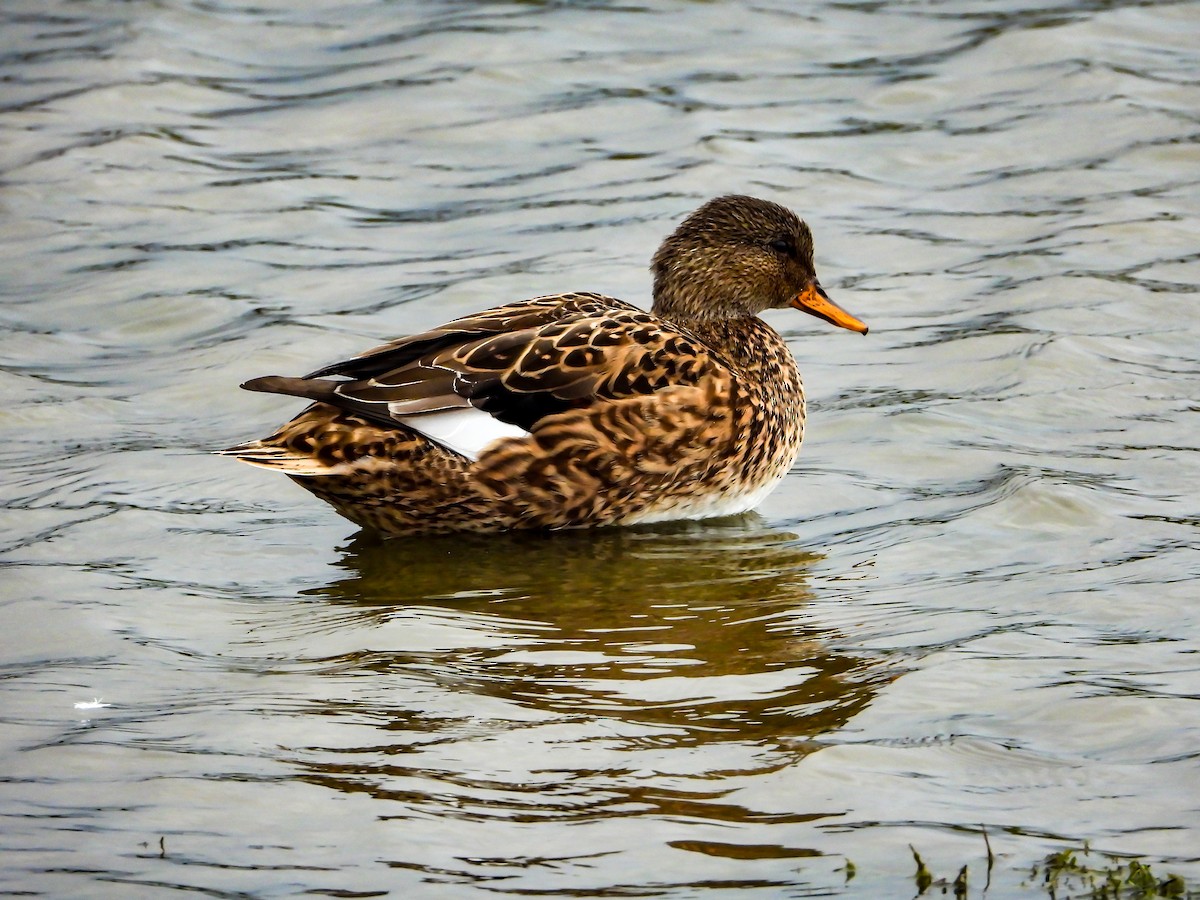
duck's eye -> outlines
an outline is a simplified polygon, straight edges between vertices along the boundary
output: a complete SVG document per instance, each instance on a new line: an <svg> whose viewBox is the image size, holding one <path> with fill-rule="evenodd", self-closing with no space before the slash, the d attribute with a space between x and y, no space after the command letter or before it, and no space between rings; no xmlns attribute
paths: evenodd
<svg viewBox="0 0 1200 900"><path fill-rule="evenodd" d="M784 256L790 256L795 252L792 243L788 240L783 238L779 238L771 241L768 245L770 249Z"/></svg>

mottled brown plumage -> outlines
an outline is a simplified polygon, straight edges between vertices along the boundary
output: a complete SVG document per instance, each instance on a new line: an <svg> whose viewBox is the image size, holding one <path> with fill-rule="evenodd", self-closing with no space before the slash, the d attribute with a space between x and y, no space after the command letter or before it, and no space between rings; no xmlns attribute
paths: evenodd
<svg viewBox="0 0 1200 900"><path fill-rule="evenodd" d="M270 376L245 383L247 389L296 395L317 401L273 435L223 451L252 464L283 471L354 522L386 534L619 525L733 514L751 509L782 479L800 449L805 417L804 394L794 359L779 334L757 316L765 309L792 306L865 334L866 326L828 301L814 274L810 229L791 212L775 203L734 195L711 201L692 214L665 240L653 259L654 305L652 314L596 293L559 294L501 306L380 347L299 378Z"/></svg>

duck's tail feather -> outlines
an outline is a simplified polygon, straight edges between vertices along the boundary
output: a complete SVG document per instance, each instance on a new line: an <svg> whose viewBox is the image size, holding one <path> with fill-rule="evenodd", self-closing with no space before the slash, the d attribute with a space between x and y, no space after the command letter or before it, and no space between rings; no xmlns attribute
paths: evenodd
<svg viewBox="0 0 1200 900"><path fill-rule="evenodd" d="M335 397L335 388L339 382L325 380L288 377L271 375L255 378L241 384L240 388L251 391L281 394L328 402Z"/></svg>
<svg viewBox="0 0 1200 900"><path fill-rule="evenodd" d="M226 449L215 451L218 455L230 456L250 465L284 473L294 476L314 476L331 474L329 466L310 455L297 452L285 446L256 440L237 445Z"/></svg>

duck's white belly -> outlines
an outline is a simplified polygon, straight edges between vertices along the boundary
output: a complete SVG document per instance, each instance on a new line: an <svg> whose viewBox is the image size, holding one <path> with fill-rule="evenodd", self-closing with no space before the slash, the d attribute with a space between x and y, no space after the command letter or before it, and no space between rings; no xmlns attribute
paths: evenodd
<svg viewBox="0 0 1200 900"><path fill-rule="evenodd" d="M674 497L655 504L628 518L622 520L623 525L647 524L685 519L692 520L732 516L747 512L757 507L777 486L784 476L786 470L778 476L760 485L739 490L729 490L717 494L688 497Z"/></svg>

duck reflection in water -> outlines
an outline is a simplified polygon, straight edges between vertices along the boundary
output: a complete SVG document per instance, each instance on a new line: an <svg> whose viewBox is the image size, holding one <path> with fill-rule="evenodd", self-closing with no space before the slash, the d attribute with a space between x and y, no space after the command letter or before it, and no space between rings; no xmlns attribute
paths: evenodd
<svg viewBox="0 0 1200 900"><path fill-rule="evenodd" d="M809 569L821 558L796 546L794 535L772 529L754 514L731 519L617 530L478 536L464 535L382 542L362 536L349 545L339 564L348 576L310 592L340 609L325 625L341 629L354 622L369 622L373 647L385 632L407 645L363 652L352 663L377 673L412 673L550 713L574 712L671 727L662 740L805 740L843 724L869 702L885 674L875 660L835 649L840 636L807 614Z"/></svg>

